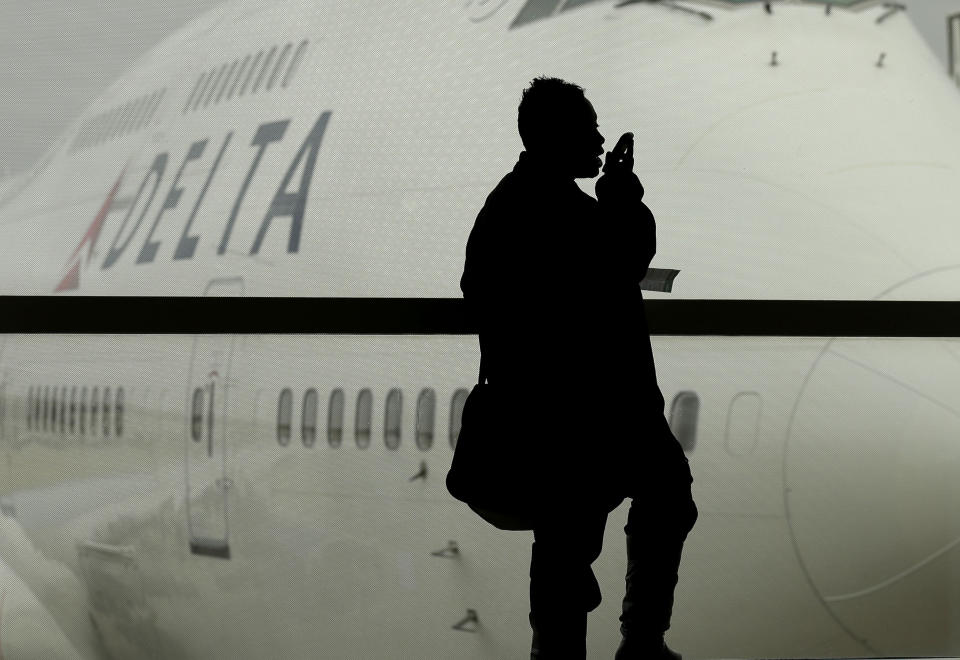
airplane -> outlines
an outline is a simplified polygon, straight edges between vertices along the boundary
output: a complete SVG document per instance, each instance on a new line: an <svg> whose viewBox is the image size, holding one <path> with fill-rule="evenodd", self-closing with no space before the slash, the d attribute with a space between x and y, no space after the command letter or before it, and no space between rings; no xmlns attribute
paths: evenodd
<svg viewBox="0 0 960 660"><path fill-rule="evenodd" d="M671 291L650 291L648 300L952 301L959 286L960 95L901 7L867 0L733 1L487 0L369 3L231 0L196 18L141 57L78 118L32 169L0 187L0 294L87 296L458 297L466 238L483 201L521 152L515 114L521 91L538 75L558 76L584 86L609 145L626 130L635 133L636 169L659 228L655 267L680 271ZM510 658L529 654L528 577L532 533L497 531L448 494L444 485L465 396L476 379L479 351L475 335L268 334L149 335L5 334L0 344L0 658L13 659ZM691 463L700 518L686 542L668 643L689 658L752 657L932 656L960 654L960 486L960 342L955 338L687 336L652 337L666 414ZM608 518L603 552L594 565L604 596L588 623L588 658L612 658L620 638L627 501Z"/></svg>

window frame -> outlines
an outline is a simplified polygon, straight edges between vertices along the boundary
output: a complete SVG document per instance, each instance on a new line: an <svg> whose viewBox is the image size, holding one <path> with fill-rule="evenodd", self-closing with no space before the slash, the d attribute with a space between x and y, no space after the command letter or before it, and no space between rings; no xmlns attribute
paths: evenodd
<svg viewBox="0 0 960 660"><path fill-rule="evenodd" d="M316 432L319 400L316 388L310 387L305 391L302 402L301 429L301 440L304 447L311 448L315 445L316 439ZM312 400L312 415L309 414L308 405Z"/></svg>
<svg viewBox="0 0 960 660"><path fill-rule="evenodd" d="M99 423L99 386L94 384L91 394L91 404L90 435L94 437L98 435Z"/></svg>
<svg viewBox="0 0 960 660"><path fill-rule="evenodd" d="M290 64L285 74L280 88L286 88L294 77L305 56L309 40L304 39L298 46L291 59Z"/></svg>
<svg viewBox="0 0 960 660"><path fill-rule="evenodd" d="M333 448L339 448L342 444L343 439L345 404L345 394L343 388L335 388L331 391L328 401L327 428L327 435L328 445Z"/></svg>
<svg viewBox="0 0 960 660"><path fill-rule="evenodd" d="M289 446L292 436L292 408L293 396L291 387L285 387L279 392L278 400L276 434L278 445L284 447Z"/></svg>
<svg viewBox="0 0 960 660"><path fill-rule="evenodd" d="M77 389L76 385L72 385L70 391L69 416L68 428L70 435L76 435L77 408L77 400L76 402Z"/></svg>
<svg viewBox="0 0 960 660"><path fill-rule="evenodd" d="M105 386L103 390L101 415L102 429L102 434L104 438L109 438L111 434L111 415L112 411L111 390L110 386Z"/></svg>
<svg viewBox="0 0 960 660"><path fill-rule="evenodd" d="M402 419L403 397L402 389L398 387L394 387L389 390L385 399L384 416L384 445L389 450L395 451L400 448L402 440Z"/></svg>
<svg viewBox="0 0 960 660"><path fill-rule="evenodd" d="M369 448L372 438L372 414L374 402L371 388L363 388L358 391L355 408L354 429L354 437L357 448L364 450Z"/></svg>
<svg viewBox="0 0 960 660"><path fill-rule="evenodd" d="M86 432L87 399L88 393L88 386L84 384L81 388L79 411L79 432L81 436L85 436Z"/></svg>
<svg viewBox="0 0 960 660"><path fill-rule="evenodd" d="M278 46L274 44L271 48L266 57L255 82L251 90L251 94L256 94L258 91L263 80L267 70L273 61L273 57L276 53Z"/></svg>
<svg viewBox="0 0 960 660"><path fill-rule="evenodd" d="M469 395L469 389L462 387L455 390L451 396L450 414L448 427L449 433L449 442L451 449L455 449L462 425L462 416L463 408Z"/></svg>
<svg viewBox="0 0 960 660"><path fill-rule="evenodd" d="M697 433L699 421L700 399L698 392L691 390L681 390L673 397L668 417L668 425L671 431L680 444L685 453L691 453L695 450L697 441ZM685 406L687 401L693 401L692 413ZM692 420L688 418L691 414Z"/></svg>
<svg viewBox="0 0 960 660"><path fill-rule="evenodd" d="M123 386L118 386L116 389L114 401L114 435L118 438L122 438L124 429L124 419L125 397Z"/></svg>
<svg viewBox="0 0 960 660"><path fill-rule="evenodd" d="M436 402L437 398L435 389L431 387L423 387L418 395L415 416L415 445L422 451L429 451L432 447L434 443L436 416ZM424 429L422 414L425 414L423 409L425 405L429 407L428 416L426 420L427 429Z"/></svg>
<svg viewBox="0 0 960 660"><path fill-rule="evenodd" d="M286 62L286 59L289 55L292 48L292 42L288 42L284 47L280 54L267 82L265 89L265 91L271 91L275 83L280 70Z"/></svg>
<svg viewBox="0 0 960 660"><path fill-rule="evenodd" d="M238 97L243 96L246 92L253 77L254 73L264 54L264 50L260 50L254 58L246 77L238 92Z"/></svg>

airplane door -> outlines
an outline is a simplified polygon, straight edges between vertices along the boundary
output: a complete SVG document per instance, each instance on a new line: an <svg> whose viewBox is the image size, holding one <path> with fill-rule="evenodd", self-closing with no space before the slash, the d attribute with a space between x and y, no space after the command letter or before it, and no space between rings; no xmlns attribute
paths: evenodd
<svg viewBox="0 0 960 660"><path fill-rule="evenodd" d="M955 83L960 87L960 13L947 17L948 37L948 64L949 72Z"/></svg>
<svg viewBox="0 0 960 660"><path fill-rule="evenodd" d="M228 497L232 483L228 476L226 456L229 430L226 420L227 402L230 391L230 364L234 337L230 335L200 335L195 337L191 356L186 397L186 506L191 553L230 559ZM241 278L212 279L204 292L204 296L243 296L243 282Z"/></svg>

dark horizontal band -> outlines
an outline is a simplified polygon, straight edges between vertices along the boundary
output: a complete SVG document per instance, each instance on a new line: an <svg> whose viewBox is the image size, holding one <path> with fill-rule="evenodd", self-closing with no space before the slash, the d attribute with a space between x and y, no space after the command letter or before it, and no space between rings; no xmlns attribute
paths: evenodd
<svg viewBox="0 0 960 660"><path fill-rule="evenodd" d="M456 298L167 297L88 296L0 296L0 333L191 334L419 334L464 335L478 332L468 321L464 301ZM891 337L960 337L960 301L734 300L655 300L645 301L651 335L730 336ZM577 314L576 300L570 300L570 314Z"/></svg>

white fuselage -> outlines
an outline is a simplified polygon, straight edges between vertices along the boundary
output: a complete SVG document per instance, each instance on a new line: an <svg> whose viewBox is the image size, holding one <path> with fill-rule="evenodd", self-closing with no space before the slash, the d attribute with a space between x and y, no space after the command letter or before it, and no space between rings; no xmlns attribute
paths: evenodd
<svg viewBox="0 0 960 660"><path fill-rule="evenodd" d="M949 300L959 291L960 96L902 12L877 23L880 5L851 10L799 3L730 8L702 5L713 21L659 5L592 2L510 28L533 3L355 3L291 0L281 3L229 2L196 20L143 57L86 112L32 172L0 189L0 292L5 294L457 297L467 235L483 201L522 150L515 124L520 93L535 75L556 75L584 86L610 147L624 130L636 134L635 166L658 224L657 267L681 269L670 298ZM529 653L528 574L532 533L495 531L445 490L456 392L475 383L479 353L475 336L351 335L7 335L0 344L0 648L5 657L92 658L514 658ZM669 642L690 658L958 654L960 567L957 471L960 467L960 339L653 337L658 379L668 407L683 391L697 395L696 444L688 451L700 516L684 550ZM619 641L628 501L609 516L603 554L594 565L605 599L590 618L588 657L611 658ZM425 397L435 402L432 445L428 441L416 412ZM271 67L241 95L243 68L270 58ZM400 446L388 448L384 429L400 426ZM51 625L33 627L21 613L35 610ZM368 428L360 399L368 388L372 402ZM111 404L105 433L103 391ZM456 629L473 609L478 621Z"/></svg>

